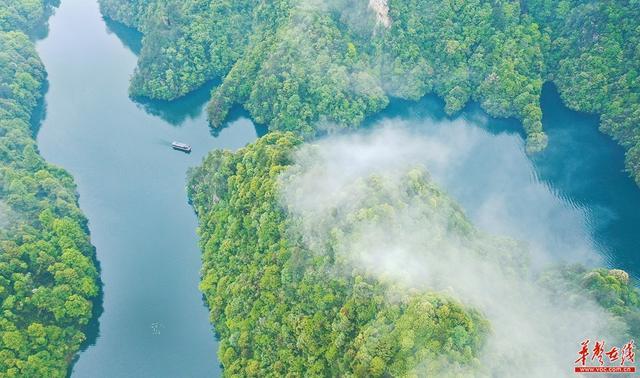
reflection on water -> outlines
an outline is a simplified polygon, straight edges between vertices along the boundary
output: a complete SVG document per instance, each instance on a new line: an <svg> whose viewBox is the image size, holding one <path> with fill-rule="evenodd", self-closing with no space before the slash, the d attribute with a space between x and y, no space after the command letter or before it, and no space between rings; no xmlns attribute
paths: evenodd
<svg viewBox="0 0 640 378"><path fill-rule="evenodd" d="M640 191L624 171L622 149L608 137L597 130L598 121L596 117L572 111L563 106L554 86L548 85L544 87L542 99L544 127L549 136L549 147L541 153L531 156L525 155L521 125L516 120L491 119L474 104L455 117L448 117L444 112L443 101L430 95L417 102L393 101L386 111L370 119L366 126L394 123L415 128L426 134L441 148L449 153L447 159L427 162L432 174L463 207L474 222L484 229L528 241L533 252L533 259L544 263L550 258L589 264L603 263L622 268L637 278L640 259L636 252L640 243L640 234L636 231L640 225Z"/></svg>
<svg viewBox="0 0 640 378"><path fill-rule="evenodd" d="M212 81L185 96L173 101L153 100L146 98L134 98L133 100L146 112L150 114L161 118L165 121L175 126L180 126L188 119L194 119L200 117L203 113L204 108L210 97L211 90L217 85L217 81Z"/></svg>
<svg viewBox="0 0 640 378"><path fill-rule="evenodd" d="M589 229L600 250L608 256L613 265L627 270L636 278L640 276L640 231L640 190L625 171L624 164L624 150L610 138L597 130L598 117L572 111L561 105L561 100L553 87L547 86L544 90L542 100L544 126L549 136L549 147L541 154L533 158L539 177L557 190L561 197L587 209L586 220Z"/></svg>
<svg viewBox="0 0 640 378"><path fill-rule="evenodd" d="M217 348L198 286L200 254L195 233L197 222L185 199L185 170L199 163L206 153L215 148L238 149L266 132L265 128L254 126L240 107L232 109L226 128L210 132L203 110L214 82L174 103L128 99L128 80L136 65L135 53L140 51L140 34L113 22L103 21L95 1L66 0L51 21L50 35L37 46L49 73L49 90L34 123L44 119L37 139L44 158L69 170L77 181L81 207L89 219L92 237L102 269L104 313L89 333L90 341L74 367L72 376L83 377L200 377L220 374L215 354ZM544 126L549 136L549 149L533 157L526 156L518 122L492 119L473 105L454 118L445 116L442 101L428 96L418 102L394 101L386 111L368 120L369 126L384 123L396 123L422 130L447 157L427 162L431 173L464 208L472 220L484 229L530 242L535 259L562 258L590 263L602 255L606 263L624 268L637 277L640 213L640 192L622 170L622 150L596 130L597 119L562 108L553 89L546 86L543 94ZM169 147L172 140L181 140L193 146L193 154L176 153Z"/></svg>
<svg viewBox="0 0 640 378"><path fill-rule="evenodd" d="M146 98L137 98L131 99L135 102L146 112L150 114L161 118L167 122L175 126L179 126L184 123L187 119L194 119L199 117L202 113L204 107L209 100L211 91L218 83L218 81L210 81L198 89L174 101L170 101L154 100ZM143 34L134 29L105 17L103 17L107 30L109 34L114 33L125 47L137 55L141 52Z"/></svg>
<svg viewBox="0 0 640 378"><path fill-rule="evenodd" d="M41 92L41 96L36 105L31 115L30 122L30 126L31 132L33 137L37 136L42 123L46 117L46 112L47 108L45 96L49 88L49 84L47 80L45 80L40 91Z"/></svg>
<svg viewBox="0 0 640 378"><path fill-rule="evenodd" d="M227 128L237 127L245 125L250 125L255 128L257 136L260 137L264 136L268 131L268 126L261 124L257 124L252 121L248 112L239 105L235 105L230 109L226 119L224 123L219 127L210 129L211 135L215 137L219 136L221 132Z"/></svg>
<svg viewBox="0 0 640 378"><path fill-rule="evenodd" d="M154 100L147 98L137 98L131 99L137 104L147 113L161 118L165 121L175 126L179 126L189 119L193 120L202 116L205 107L211 96L211 91L221 82L216 79L208 82L194 91L184 96L173 101ZM135 54L139 54L142 47L142 33L134 29L112 20L108 18L103 18L107 28L107 32L115 34L125 47ZM221 131L227 127L231 127L239 123L242 124L251 123L249 114L240 106L234 106L230 110L225 123L220 127L211 129L212 136L218 137ZM267 131L266 125L254 125L259 136L264 135Z"/></svg>
<svg viewBox="0 0 640 378"><path fill-rule="evenodd" d="M213 138L209 129L203 110L210 87L170 104L132 101L128 95L128 81L136 66L135 51L139 50L139 34L114 23L105 24L95 1L65 0L50 22L49 37L37 43L37 49L48 71L49 87L39 118L44 118L38 134L39 149L47 160L66 169L74 176L80 196L80 206L88 218L92 241L100 264L103 294L95 310L104 309L98 320L87 331L88 341L70 373L75 377L207 377L221 375L216 356L217 345L199 289L200 253L196 237L197 220L187 202L185 190L186 169L200 163L205 154L216 148L238 149L256 138L259 129L240 114ZM176 140L186 142L194 149L190 155L174 151L169 144Z"/></svg>
<svg viewBox="0 0 640 378"><path fill-rule="evenodd" d="M106 17L101 17L105 24L107 33L111 34L111 33L115 34L123 45L137 56L140 52L142 47L142 42L143 34L137 30L133 28L128 27L121 23L110 19Z"/></svg>

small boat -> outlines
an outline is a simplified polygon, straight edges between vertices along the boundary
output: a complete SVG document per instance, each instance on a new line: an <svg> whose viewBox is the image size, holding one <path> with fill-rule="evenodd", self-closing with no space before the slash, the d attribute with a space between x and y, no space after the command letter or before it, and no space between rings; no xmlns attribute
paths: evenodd
<svg viewBox="0 0 640 378"><path fill-rule="evenodd" d="M189 153L191 152L191 146L187 144L179 142L175 142L175 140L172 144L172 148L176 150L178 150Z"/></svg>

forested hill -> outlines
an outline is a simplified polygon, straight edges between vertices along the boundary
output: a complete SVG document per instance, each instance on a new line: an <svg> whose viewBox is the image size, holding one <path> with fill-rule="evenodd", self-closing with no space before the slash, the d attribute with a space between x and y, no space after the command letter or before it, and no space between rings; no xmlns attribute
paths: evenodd
<svg viewBox="0 0 640 378"><path fill-rule="evenodd" d="M25 33L40 27L51 10L52 1L0 0L0 377L65 377L71 362L85 338L83 331L92 315L92 300L98 293L98 275L94 260L94 250L89 240L87 222L78 207L75 185L71 176L63 170L49 164L39 155L30 122L33 113L41 96L46 74L33 43Z"/></svg>
<svg viewBox="0 0 640 378"><path fill-rule="evenodd" d="M460 208L439 190L422 168L365 174L353 180L325 179L332 171L317 152L327 146L301 145L301 139L290 133L272 132L236 153L217 150L209 154L202 166L190 172L189 195L199 219L203 262L201 287L210 308L212 321L221 339L218 354L226 376L483 376L509 376L517 365L532 372L542 361L549 376L563 376L579 342L572 339L577 335L603 335L611 323L627 337L640 331L640 297L626 273L614 270L588 271L581 267L553 268L531 282L524 252L518 243L481 234L468 222ZM568 342L570 354L563 348L554 362L555 346ZM540 340L546 347L534 348ZM510 324L516 327L505 335Z"/></svg>
<svg viewBox="0 0 640 378"><path fill-rule="evenodd" d="M144 34L143 47L131 87L131 95L170 99L184 95L213 78L221 78L223 83L214 89L208 117L214 127L220 125L232 104L242 104L258 123L265 123L273 130L289 130L308 135L330 128L356 126L366 115L384 109L390 96L415 99L433 91L445 99L447 113L455 113L471 100L478 101L490 115L502 117L515 117L523 121L529 152L545 148L547 141L541 125L540 95L542 84L548 80L556 83L566 104L573 109L601 114L602 130L612 136L627 149L626 167L640 184L640 32L637 21L640 17L640 2L635 0L593 1L564 0L472 1L438 0L333 0L328 1L192 0L100 0L104 14L141 30Z"/></svg>

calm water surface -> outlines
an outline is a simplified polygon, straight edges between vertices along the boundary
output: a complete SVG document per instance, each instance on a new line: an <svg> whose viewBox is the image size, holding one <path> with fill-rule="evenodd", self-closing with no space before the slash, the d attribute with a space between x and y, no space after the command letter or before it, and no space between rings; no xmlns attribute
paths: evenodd
<svg viewBox="0 0 640 378"><path fill-rule="evenodd" d="M566 262L601 265L625 269L638 279L640 271L640 191L624 170L624 154L622 149L607 136L598 131L598 118L569 110L562 103L554 87L546 84L542 92L543 124L549 138L549 147L533 157L525 154L521 124L515 121L490 118L475 105L468 106L461 114L453 118L445 116L443 101L433 96L427 96L418 102L394 101L385 112L372 118L367 122L369 127L389 125L408 127L426 135L442 153L435 159L425 162L433 177L459 202L476 225L489 232L511 236L529 243L532 262L544 264L560 259Z"/></svg>
<svg viewBox="0 0 640 378"><path fill-rule="evenodd" d="M127 97L127 88L140 46L140 35L122 26L102 19L95 1L65 0L50 23L50 34L37 45L49 74L49 88L38 140L44 158L69 170L78 184L81 206L90 221L92 238L102 270L103 309L90 341L73 368L73 377L198 377L219 375L215 342L198 286L200 260L195 233L196 219L186 201L184 185L186 168L198 164L205 153L214 148L236 149L255 139L258 132L251 121L238 112L230 117L229 126L213 138L207 127L203 110L211 85L171 105L158 102L134 103ZM614 142L597 131L597 118L564 109L553 87L546 86L543 94L544 126L550 138L548 150L533 157L526 156L518 122L491 119L474 105L455 118L445 117L441 100L429 96L416 103L396 101L383 113L367 121L373 127L385 124L414 128L431 138L445 157L425 162L436 180L461 203L472 220L483 229L529 242L534 260L544 263L556 259L621 267L638 277L640 234L640 191L623 171L623 152ZM195 150L190 156L170 150L170 144L174 139L190 143Z"/></svg>
<svg viewBox="0 0 640 378"><path fill-rule="evenodd" d="M105 24L95 1L65 0L51 20L48 36L37 44L37 48L50 76L44 118L37 137L40 150L46 159L67 169L75 178L80 196L80 205L90 222L91 236L101 268L104 294L99 326L92 334L93 343L81 354L71 373L75 377L202 377L219 375L215 340L198 287L200 258L195 231L198 223L186 200L185 173L188 167L197 165L205 153L214 148L238 148L255 139L257 131L249 120L238 116L215 138L210 135L202 108L208 95L205 90L170 105L158 103L136 104L127 97L128 80L135 67L139 36L122 26ZM189 155L171 150L170 143L175 140L192 144L193 153Z"/></svg>

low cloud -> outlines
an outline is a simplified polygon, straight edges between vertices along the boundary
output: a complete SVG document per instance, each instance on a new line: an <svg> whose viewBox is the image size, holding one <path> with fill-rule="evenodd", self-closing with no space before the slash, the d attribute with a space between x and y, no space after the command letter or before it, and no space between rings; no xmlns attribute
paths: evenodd
<svg viewBox="0 0 640 378"><path fill-rule="evenodd" d="M1 230L5 229L8 225L10 220L10 214L11 210L1 199L0 202L0 230Z"/></svg>
<svg viewBox="0 0 640 378"><path fill-rule="evenodd" d="M480 356L488 374L495 376L565 376L573 374L571 370L581 341L587 338L621 342L627 328L586 296L568 303L553 296L535 279L539 270L557 261L599 263L600 259L584 229L582 209L560 198L546 185L531 179L535 173L524 152L522 142L509 135L494 136L464 121L447 122L430 120L417 122L386 119L369 131L330 137L302 147L294 157L296 163L282 178L282 202L297 222L296 230L313 253L332 253L344 269L327 274L364 273L395 287L423 291L441 291L482 312L491 323L492 332ZM407 178L430 176L436 184L452 194L482 231L464 230L464 221L452 227L450 221L460 214L460 209L445 197L424 197L407 190ZM520 243L490 235L490 233L504 235L525 241L526 248ZM425 207L424 200L434 202Z"/></svg>

